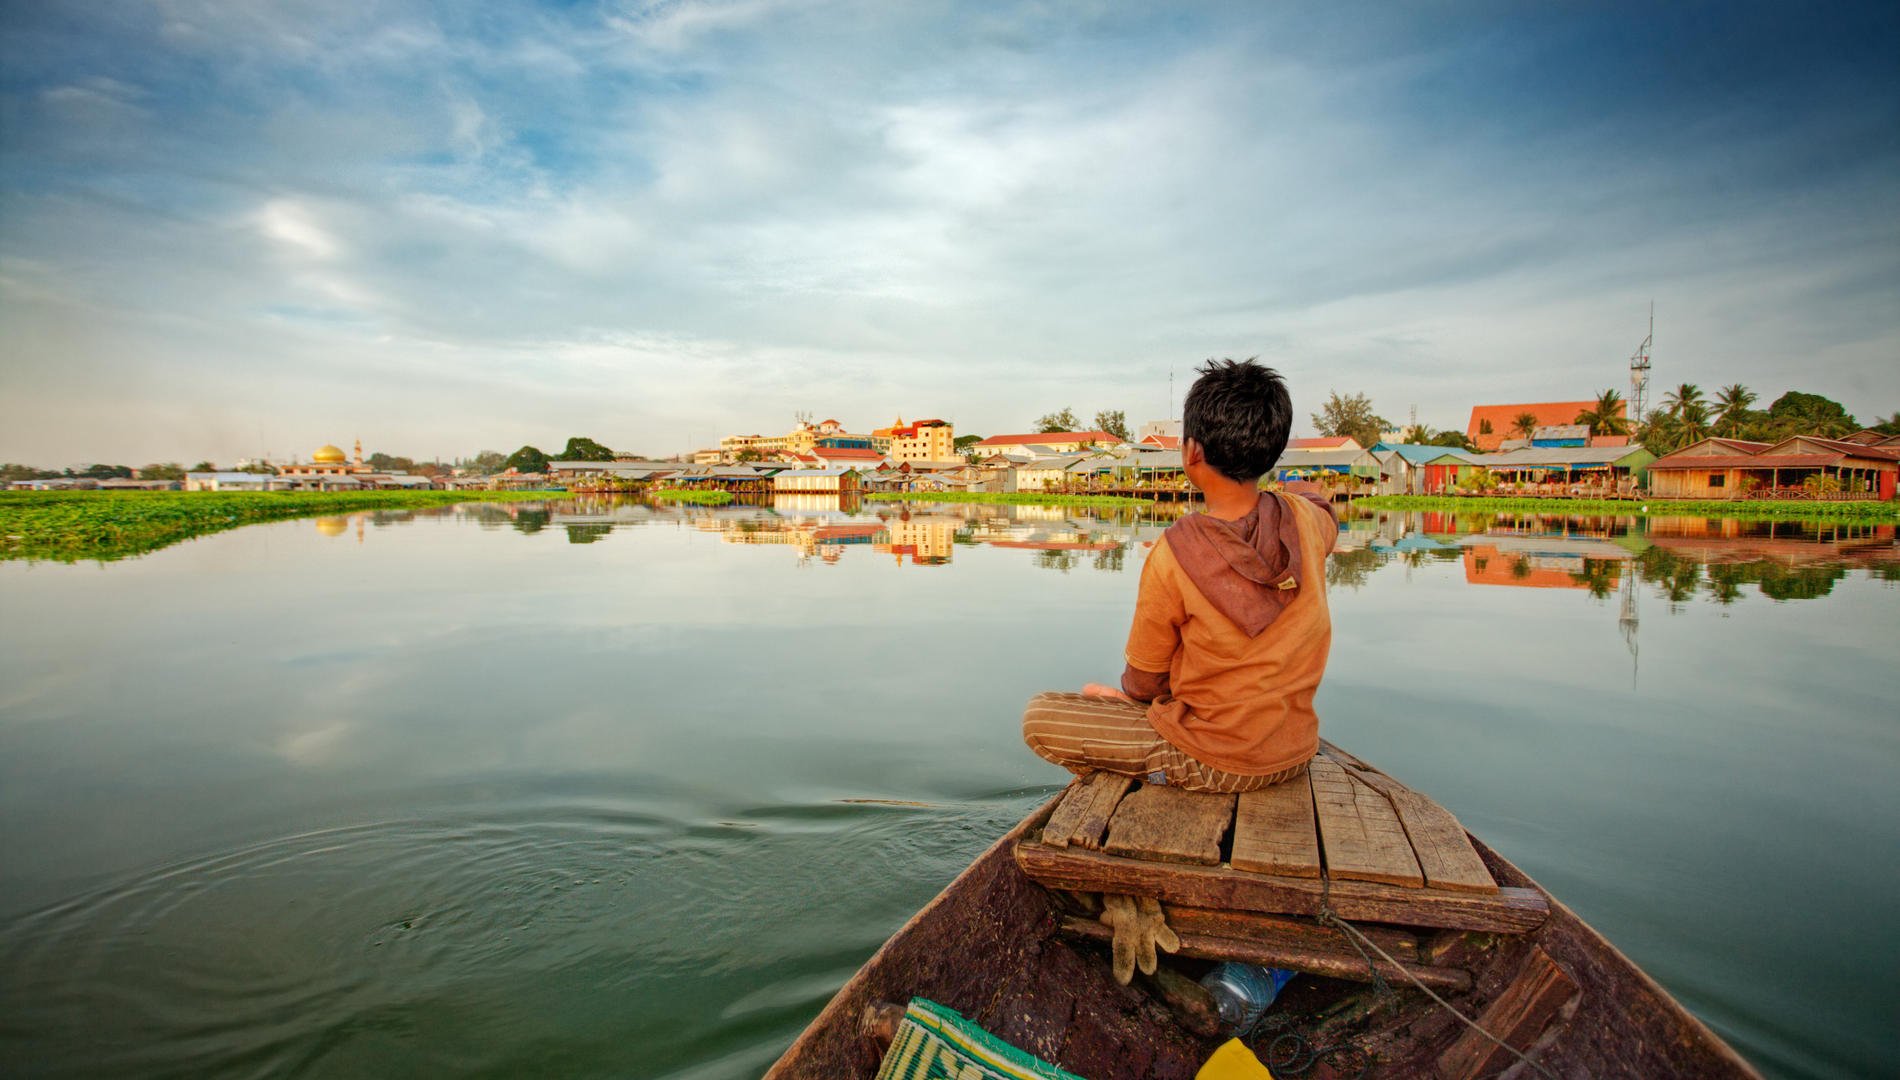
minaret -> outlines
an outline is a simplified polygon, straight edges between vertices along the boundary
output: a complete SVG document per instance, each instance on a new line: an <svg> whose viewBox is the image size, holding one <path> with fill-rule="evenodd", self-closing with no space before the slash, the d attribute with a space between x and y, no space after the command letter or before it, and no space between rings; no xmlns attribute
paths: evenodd
<svg viewBox="0 0 1900 1080"><path fill-rule="evenodd" d="M354 444L354 453L353 464L359 471L363 466L363 462L362 445L359 437Z"/></svg>

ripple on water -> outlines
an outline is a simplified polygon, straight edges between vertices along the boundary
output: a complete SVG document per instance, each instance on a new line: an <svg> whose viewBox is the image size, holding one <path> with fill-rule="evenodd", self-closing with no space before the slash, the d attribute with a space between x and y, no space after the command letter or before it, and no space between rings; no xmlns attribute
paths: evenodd
<svg viewBox="0 0 1900 1080"><path fill-rule="evenodd" d="M468 1073L755 1075L883 939L1025 806L1020 797L993 803L917 806L823 802L675 816L641 808L587 804L536 805L302 833L161 867L13 920L0 943L0 1038L10 1070L32 1075L279 1074L330 1075L429 1068Z"/></svg>

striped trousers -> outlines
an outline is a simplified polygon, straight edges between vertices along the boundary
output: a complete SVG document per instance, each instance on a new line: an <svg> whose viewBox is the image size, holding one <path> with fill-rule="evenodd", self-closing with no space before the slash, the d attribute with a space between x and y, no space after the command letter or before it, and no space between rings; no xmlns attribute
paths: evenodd
<svg viewBox="0 0 1900 1080"><path fill-rule="evenodd" d="M1199 762L1165 740L1146 720L1146 706L1121 699L1062 692L1044 692L1031 698L1025 711L1023 725L1025 743L1039 756L1080 775L1099 770L1150 780L1164 779L1167 784L1197 791L1227 793L1253 791L1306 773L1306 762L1271 774L1253 775L1228 772Z"/></svg>

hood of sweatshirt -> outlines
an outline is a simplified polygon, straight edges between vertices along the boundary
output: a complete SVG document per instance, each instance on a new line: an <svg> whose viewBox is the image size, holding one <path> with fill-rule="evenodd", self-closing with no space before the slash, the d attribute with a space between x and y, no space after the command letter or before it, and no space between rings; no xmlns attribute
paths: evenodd
<svg viewBox="0 0 1900 1080"><path fill-rule="evenodd" d="M1253 513L1237 521L1228 521L1203 513L1188 514L1169 527L1164 534L1179 566L1210 603L1251 637L1256 637L1273 623L1300 590L1300 537L1296 516L1297 511L1273 493L1263 492Z"/></svg>

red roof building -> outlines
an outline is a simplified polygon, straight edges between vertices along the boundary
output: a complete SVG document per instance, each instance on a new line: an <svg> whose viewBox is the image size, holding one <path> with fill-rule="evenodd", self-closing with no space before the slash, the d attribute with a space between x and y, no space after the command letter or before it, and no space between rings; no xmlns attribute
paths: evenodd
<svg viewBox="0 0 1900 1080"><path fill-rule="evenodd" d="M1594 400L1580 401L1481 405L1473 407L1466 434L1480 452L1497 452L1505 439L1523 436L1514 428L1519 414L1529 413L1536 417L1536 427L1572 425L1580 413L1594 409L1598 403ZM1619 401L1617 415L1627 418L1627 403ZM1593 438L1592 445L1598 445Z"/></svg>
<svg viewBox="0 0 1900 1080"><path fill-rule="evenodd" d="M992 436L975 444L978 449L985 449L1037 445L1048 445L1059 449L1066 446L1079 446L1085 444L1121 445L1122 439L1106 431L1095 430L1078 432L1055 432Z"/></svg>

